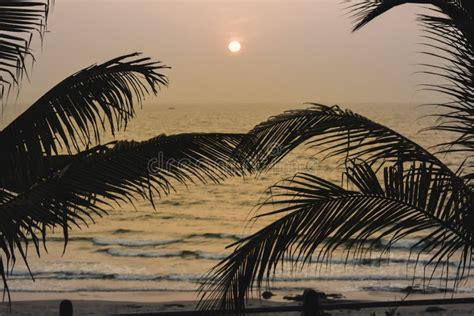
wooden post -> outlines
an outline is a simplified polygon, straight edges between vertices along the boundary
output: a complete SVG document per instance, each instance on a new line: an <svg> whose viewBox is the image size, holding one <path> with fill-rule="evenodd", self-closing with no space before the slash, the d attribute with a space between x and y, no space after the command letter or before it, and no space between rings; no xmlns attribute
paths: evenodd
<svg viewBox="0 0 474 316"><path fill-rule="evenodd" d="M321 297L320 293L317 292L311 289L306 289L303 294L303 305L302 316L318 316L322 315L322 311L320 309L320 301Z"/></svg>
<svg viewBox="0 0 474 316"><path fill-rule="evenodd" d="M59 313L60 316L73 316L73 305L71 301L67 300L63 300L60 304Z"/></svg>

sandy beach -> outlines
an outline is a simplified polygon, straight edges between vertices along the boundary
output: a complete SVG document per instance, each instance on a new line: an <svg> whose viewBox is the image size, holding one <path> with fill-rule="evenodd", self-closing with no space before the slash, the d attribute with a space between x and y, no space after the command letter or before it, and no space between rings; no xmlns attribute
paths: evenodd
<svg viewBox="0 0 474 316"><path fill-rule="evenodd" d="M194 309L196 301L184 301L153 303L118 301L73 300L74 310L74 315L101 315L134 314L173 311L186 311ZM10 313L8 306L3 305L0 310L0 315L58 315L59 311L59 300L44 300L42 301L23 301L14 303ZM427 315L474 315L474 306L470 305L438 305L433 306L401 308L397 309L395 315ZM354 311L332 311L327 315L378 315L385 316L386 312L390 312L390 308L382 308L378 309L370 309ZM255 301L248 307L289 305L291 303L262 301ZM275 316L282 315L299 315L298 311L286 313L258 314L261 315L271 315Z"/></svg>
<svg viewBox="0 0 474 316"><path fill-rule="evenodd" d="M195 293L189 293L189 299L183 300L175 300L177 293L162 293L144 292L142 293L101 293L100 299L94 299L94 293L83 294L79 293L68 294L63 297L72 300L74 308L74 315L106 315L129 314L154 313L174 311L188 311L196 309ZM15 299L10 312L8 304L3 304L0 308L0 315L58 315L60 300L58 294L44 293L13 293ZM460 304L458 305L434 305L414 307L399 307L393 315L474 315L474 304ZM343 310L331 311L326 315L376 315L385 316L394 309L391 308L374 308L361 310ZM300 302L285 301L279 298L268 300L260 300L254 299L249 302L248 307L279 306L300 305ZM259 315L286 315L291 316L300 314L297 312L258 314ZM415 296L411 299L432 299L437 297ZM360 301L369 301L368 297ZM339 300L343 302L348 300Z"/></svg>

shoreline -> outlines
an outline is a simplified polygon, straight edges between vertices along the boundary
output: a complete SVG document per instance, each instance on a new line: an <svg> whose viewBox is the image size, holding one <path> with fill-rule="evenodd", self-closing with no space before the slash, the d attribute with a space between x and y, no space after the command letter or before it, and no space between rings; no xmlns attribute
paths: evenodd
<svg viewBox="0 0 474 316"><path fill-rule="evenodd" d="M128 314L173 311L186 311L195 310L197 302L195 292L185 293L187 297L183 297L183 292L113 292L103 293L98 297L92 292L63 293L16 292L12 294L12 309L10 313L8 303L0 305L0 315L58 315L60 302L65 299L71 300L74 307L74 315ZM454 305L445 305L401 307L396 311L402 315L474 315L474 304L458 304ZM251 299L247 307L280 306L298 305L302 302L283 300L281 294L273 299L268 300L262 299ZM352 315L356 316L363 315L386 315L385 313L393 308L385 308L373 308L361 310L343 310L331 311L329 315ZM330 300L344 302L350 301L354 302L371 301L397 301L401 298L383 298L366 295L365 297L357 300L352 299ZM444 295L418 295L409 296L409 299L425 299L448 298ZM299 315L298 311L288 313L277 313L267 314L272 316L287 315ZM460 295L455 298L468 297L473 297L473 295ZM177 299L177 293L181 299Z"/></svg>
<svg viewBox="0 0 474 316"><path fill-rule="evenodd" d="M56 292L14 291L10 292L12 302L53 300L64 300L62 299L77 300L112 301L125 301L147 303L157 303L173 301L198 301L198 291L92 291L62 292ZM358 291L360 292L343 293L343 294L325 292L329 299L336 301L396 301L405 299L410 300L464 298L474 298L474 293L458 293L454 295L450 292L444 293L413 293L407 296L407 294L402 292L370 292ZM270 299L261 299L265 301L287 303L295 302L284 297L302 295L303 290L300 291L271 291L274 296ZM255 292L251 300L259 300ZM313 289L319 292L324 293L317 289Z"/></svg>
<svg viewBox="0 0 474 316"><path fill-rule="evenodd" d="M142 313L191 311L197 309L197 301L195 300L151 302L123 301L124 300L92 300L70 299L73 305L74 315L99 315L132 314ZM59 315L59 307L61 300L28 300L24 301L16 301L12 303L11 311L10 313L8 304L2 304L0 307L0 315L23 316L28 316ZM284 303L265 300L250 300L248 307L280 306L288 305L298 305L293 302ZM285 313L281 315L300 315L297 311L296 313ZM280 313L273 313L270 315L280 315ZM268 315L265 313L259 315Z"/></svg>
<svg viewBox="0 0 474 316"><path fill-rule="evenodd" d="M105 315L128 314L132 315L143 313L148 313L189 311L196 310L196 301L173 301L157 303L151 303L128 301L77 300L72 300L74 312L74 315ZM11 308L6 304L0 305L0 315L23 316L29 316L58 315L60 300L40 300L38 301L20 301L14 302ZM473 315L474 311L474 304L457 304L455 305L438 305L407 307L399 307L394 315L418 315L422 316L435 315ZM384 316L393 309L389 307L384 308L372 308L360 310L339 310L329 311L326 315L342 316L347 315L360 316L365 315ZM300 304L253 300L248 305L248 307L267 307L296 305ZM258 315L279 316L296 316L301 314L298 312L279 312L277 313L263 313Z"/></svg>

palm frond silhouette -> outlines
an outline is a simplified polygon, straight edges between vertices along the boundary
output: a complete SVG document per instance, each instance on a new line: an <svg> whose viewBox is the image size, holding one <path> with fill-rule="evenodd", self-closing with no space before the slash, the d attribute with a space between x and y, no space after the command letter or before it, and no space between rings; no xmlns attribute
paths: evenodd
<svg viewBox="0 0 474 316"><path fill-rule="evenodd" d="M155 198L171 193L176 183L209 182L218 182L231 175L238 175L239 167L229 159L237 143L241 141L243 134L182 134L169 136L163 135L142 142L120 141L105 145L101 145L75 155L63 156L56 160L55 168L50 170L26 190L18 194L2 191L0 208L2 220L0 246L7 262L14 264L16 252L27 263L27 248L31 243L39 256L42 242L46 242L46 233L56 227L62 228L66 247L70 228L93 223L94 217L106 215L105 207L115 204L132 203L138 198L146 199L152 203ZM150 166L150 161L158 157L162 160Z"/></svg>
<svg viewBox="0 0 474 316"><path fill-rule="evenodd" d="M203 133L172 135L161 135L145 141L115 141L101 145L101 136L104 131L116 132L124 129L135 114L135 109L147 94L157 94L161 86L169 85L167 77L160 72L169 67L137 54L128 54L98 65L93 65L70 76L51 89L22 114L0 132L1 156L2 163L0 199L1 203L0 247L2 251L0 270L8 293L7 276L18 255L27 264L27 249L31 245L39 257L48 232L57 227L63 230L66 248L70 229L93 222L95 217L107 214L106 209L124 203L132 203L138 198L149 200L153 205L155 199L173 192L176 184L219 182L229 176L241 175L243 171L239 162L233 156L236 147L244 139L242 134Z"/></svg>
<svg viewBox="0 0 474 316"><path fill-rule="evenodd" d="M42 249L46 248L47 234L54 228L62 229L66 248L71 228L85 225L106 214L106 209L142 198L150 201L154 207L154 200L175 190L176 184L219 182L229 176L241 175L243 171L233 154L244 135L219 133L209 134L197 133L174 135L161 135L145 141L114 141L103 145L101 137L105 131L114 134L125 129L146 96L157 95L161 87L168 85L168 79L162 72L169 67L136 53L118 57L101 64L95 64L69 76L47 92L0 132L0 144L2 149L0 155L0 222L0 270L5 290L10 301L7 279L18 257L28 266L28 248L32 247L39 257ZM31 57L30 40L21 40L20 35L30 38L35 32L43 35L50 2L42 1L17 0L13 1L0 1L0 72L2 99L17 84L26 69L25 58Z"/></svg>
<svg viewBox="0 0 474 316"><path fill-rule="evenodd" d="M50 4L49 0L8 0L6 1L0 1L0 32L1 36L0 45L0 102L6 99L14 87L19 85L24 74L27 69L29 62L35 59L34 53L31 49L31 45L34 37L38 37L42 38L46 29L46 25Z"/></svg>
<svg viewBox="0 0 474 316"><path fill-rule="evenodd" d="M474 28L472 21L474 14L472 2L466 1L424 1L377 0L373 1L356 1L348 7L356 22L355 31L395 6L407 3L434 4L432 14L420 16L432 49L426 52L449 62L449 66L431 65L428 72L447 79L448 85L424 85L428 89L443 93L451 98L451 102L435 104L448 110L439 115L439 122L433 129L457 134L454 140L439 145L438 150L447 153L466 151L467 160L453 172L438 156L397 132L349 110L317 104L308 109L286 112L256 126L237 147L236 153L253 171L264 171L275 165L293 149L304 143L319 150L324 158L338 157L347 180L346 186L337 185L312 174L299 174L270 188L267 192L268 197L261 207L271 206L271 210L260 212L256 218L280 215L279 219L236 244L233 253L213 268L204 278L200 291L202 308L227 310L239 314L243 312L246 300L254 290L259 290L271 281L277 269L286 263L292 268L301 268L310 263L324 263L337 250L345 251L348 257L362 258L379 246L382 238L390 240L384 249L387 253L396 241L419 234L424 235L411 250L417 261L422 254L430 255L431 259L422 264L433 269L426 277L428 281L438 272L447 279L447 271L453 264L456 268L454 288L466 277L473 258L474 236L474 193L472 189L472 167L469 161L472 151L473 76L472 72Z"/></svg>
<svg viewBox="0 0 474 316"><path fill-rule="evenodd" d="M349 5L349 11L352 15L356 24L354 30L359 29L382 14L399 5L410 3L429 4L433 7L428 14L422 14L418 17L424 29L427 40L425 54L439 58L441 64L433 65L427 65L426 73L440 77L448 83L441 85L425 84L423 88L444 94L451 100L447 102L441 102L434 105L445 110L441 115L437 115L439 119L439 124L433 128L438 130L451 132L457 135L454 139L439 146L442 151L461 151L471 156L474 149L472 131L474 124L472 117L472 104L474 96L473 64L474 48L474 4L468 0L378 0L374 1L347 1L356 3Z"/></svg>
<svg viewBox="0 0 474 316"><path fill-rule="evenodd" d="M140 103L145 95L149 93L157 94L160 85L168 85L167 77L157 72L168 68L159 63L153 62L148 58L139 57L137 53L116 58L100 65L94 65L76 73L59 83L40 98L22 114L0 132L0 142L2 146L0 157L2 162L1 183L15 191L29 186L38 176L35 172L43 171L52 156L64 152L69 154L76 153L100 143L100 134L107 129L113 134L119 130L123 130L135 114L134 103Z"/></svg>

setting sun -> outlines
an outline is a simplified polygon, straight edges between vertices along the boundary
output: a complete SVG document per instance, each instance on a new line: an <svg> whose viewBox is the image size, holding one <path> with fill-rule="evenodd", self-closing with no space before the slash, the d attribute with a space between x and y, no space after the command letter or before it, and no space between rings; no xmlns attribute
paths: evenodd
<svg viewBox="0 0 474 316"><path fill-rule="evenodd" d="M236 53L240 51L241 50L241 46L240 42L236 41L231 41L228 46L229 51L233 53Z"/></svg>

